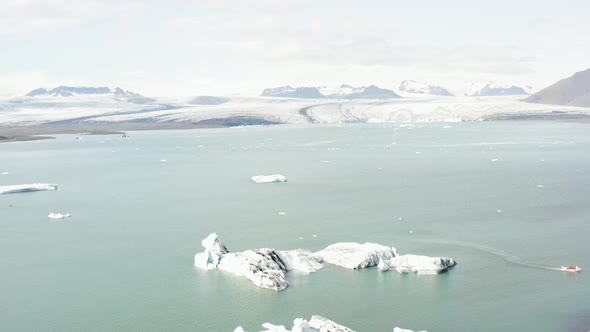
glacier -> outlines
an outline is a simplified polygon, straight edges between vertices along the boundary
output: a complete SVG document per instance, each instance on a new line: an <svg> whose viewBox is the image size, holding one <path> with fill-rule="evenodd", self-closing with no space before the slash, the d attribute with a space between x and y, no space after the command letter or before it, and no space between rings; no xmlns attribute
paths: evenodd
<svg viewBox="0 0 590 332"><path fill-rule="evenodd" d="M44 191L57 190L57 184L37 183L32 184L24 184L12 185L0 186L0 194L6 194L19 193L39 191Z"/></svg>
<svg viewBox="0 0 590 332"><path fill-rule="evenodd" d="M286 176L279 174L274 174L270 175L258 175L251 177L251 180L257 183L271 183L286 182L287 180Z"/></svg>

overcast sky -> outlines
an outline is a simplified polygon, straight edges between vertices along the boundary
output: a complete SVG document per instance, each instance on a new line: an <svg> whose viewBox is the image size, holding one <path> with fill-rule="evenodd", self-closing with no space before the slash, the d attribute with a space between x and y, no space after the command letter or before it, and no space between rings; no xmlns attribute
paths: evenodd
<svg viewBox="0 0 590 332"><path fill-rule="evenodd" d="M21 94L40 86L75 85L95 85L118 86L152 96L231 95L257 95L262 88L289 84L315 86L347 83L355 85L376 84L383 87L396 88L402 80L409 79L431 82L455 89L477 82L492 80L540 88L590 66L590 0L475 1L433 1L261 0L246 1L200 0L0 0L0 95Z"/></svg>

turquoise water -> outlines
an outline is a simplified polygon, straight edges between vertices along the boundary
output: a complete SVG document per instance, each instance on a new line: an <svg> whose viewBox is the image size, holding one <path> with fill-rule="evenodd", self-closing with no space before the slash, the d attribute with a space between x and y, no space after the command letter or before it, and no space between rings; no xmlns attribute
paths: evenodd
<svg viewBox="0 0 590 332"><path fill-rule="evenodd" d="M580 331L590 328L590 278L588 272L573 274L543 269L572 263L590 269L588 242L590 238L590 129L586 123L499 123L431 124L404 127L380 124L298 127L256 127L204 130L132 132L130 139L113 136L60 136L55 140L0 144L0 180L0 185L37 182L57 183L59 191L0 195L0 330L88 331L121 330L161 331L166 330L207 331L231 331L239 325L256 332L264 321L289 325L295 317L325 316L359 331L390 331L395 326L431 331ZM352 271L332 266L310 275L290 274L290 287L281 293L257 288L249 280L218 271L201 271L193 268L193 255L202 249L199 241L215 230L232 252L259 247L319 249L340 241L374 242L395 246L400 252L453 257L459 264L449 272L435 276L402 275L374 270ZM290 180L283 184L256 185L249 180L252 175L282 173ZM49 212L72 213L70 219L54 220L46 218Z"/></svg>

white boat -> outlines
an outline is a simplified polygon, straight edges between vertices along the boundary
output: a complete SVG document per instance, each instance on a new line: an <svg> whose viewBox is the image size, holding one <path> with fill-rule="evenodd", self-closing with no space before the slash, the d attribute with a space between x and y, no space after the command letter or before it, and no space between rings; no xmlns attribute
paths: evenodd
<svg viewBox="0 0 590 332"><path fill-rule="evenodd" d="M563 266L559 269L562 271L569 272L580 272L582 269L578 266Z"/></svg>

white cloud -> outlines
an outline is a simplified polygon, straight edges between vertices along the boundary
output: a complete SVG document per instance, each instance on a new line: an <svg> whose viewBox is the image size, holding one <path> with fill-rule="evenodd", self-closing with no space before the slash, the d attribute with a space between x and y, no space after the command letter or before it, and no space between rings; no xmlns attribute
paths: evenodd
<svg viewBox="0 0 590 332"><path fill-rule="evenodd" d="M39 33L56 31L70 28L82 23L93 17L108 16L114 15L121 12L137 9L142 7L142 3L138 1L129 1L125 2L90 0L4 0L0 2L0 37L17 35L29 33Z"/></svg>
<svg viewBox="0 0 590 332"><path fill-rule="evenodd" d="M31 86L41 87L52 83L44 71L27 71L23 72L15 72L4 74L0 74L0 97L11 97L27 93L32 89Z"/></svg>

